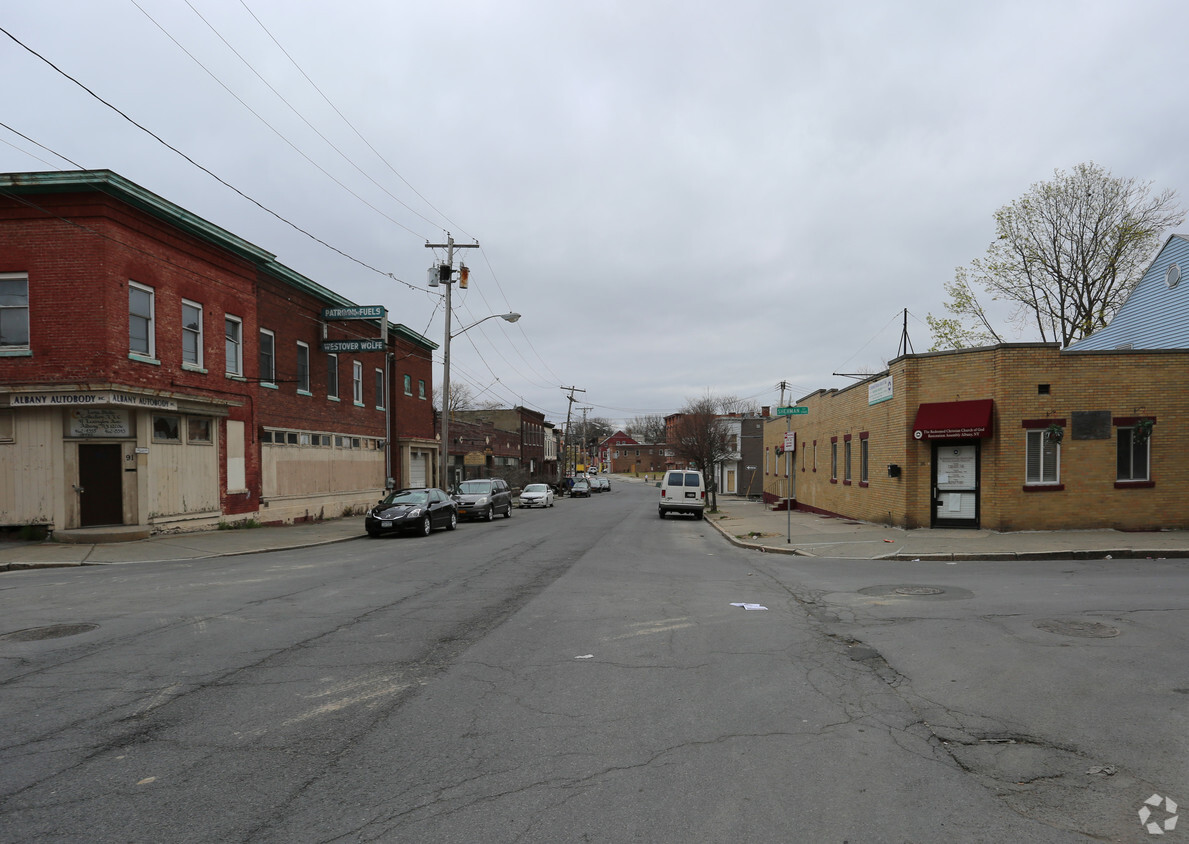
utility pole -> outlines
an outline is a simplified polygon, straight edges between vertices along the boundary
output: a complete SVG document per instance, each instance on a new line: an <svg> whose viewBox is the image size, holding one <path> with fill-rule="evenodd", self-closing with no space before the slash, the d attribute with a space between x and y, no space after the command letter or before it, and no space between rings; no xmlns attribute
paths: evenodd
<svg viewBox="0 0 1189 844"><path fill-rule="evenodd" d="M426 248L447 248L446 264L439 266L439 282L446 286L445 299L444 364L443 372L441 444L439 487L449 493L449 481L448 477L450 440L449 435L450 397L450 351L452 306L451 301L451 285L453 281L453 256L455 248L479 248L478 242L470 244L456 244L452 236L447 231L447 242L443 244L425 244Z"/></svg>
<svg viewBox="0 0 1189 844"><path fill-rule="evenodd" d="M569 391L568 400L567 418L565 429L565 452L563 456L562 481L565 477L567 472L571 470L572 463L570 457L571 451L574 446L571 436L571 417L573 405L576 401L574 394L576 392L587 392L583 389L580 389L574 386L569 387L561 387L560 389Z"/></svg>
<svg viewBox="0 0 1189 844"><path fill-rule="evenodd" d="M582 411L583 416L582 429L582 446L585 452L586 456L585 462L587 466L587 470L589 473L590 463L590 452L589 445L587 441L588 434L587 421L587 412L593 409L593 407L586 406L578 408Z"/></svg>

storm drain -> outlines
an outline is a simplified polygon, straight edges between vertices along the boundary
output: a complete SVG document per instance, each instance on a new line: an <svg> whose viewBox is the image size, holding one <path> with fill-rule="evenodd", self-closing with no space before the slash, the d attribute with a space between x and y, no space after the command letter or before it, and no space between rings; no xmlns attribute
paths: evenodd
<svg viewBox="0 0 1189 844"><path fill-rule="evenodd" d="M23 629L0 635L0 640L6 641L27 642L61 638L82 634L97 629L99 625L87 623L78 623L74 624L62 624Z"/></svg>
<svg viewBox="0 0 1189 844"><path fill-rule="evenodd" d="M1101 622L1063 619L1042 619L1034 622L1034 627L1053 634L1084 638L1110 638L1120 635L1121 631L1115 627Z"/></svg>

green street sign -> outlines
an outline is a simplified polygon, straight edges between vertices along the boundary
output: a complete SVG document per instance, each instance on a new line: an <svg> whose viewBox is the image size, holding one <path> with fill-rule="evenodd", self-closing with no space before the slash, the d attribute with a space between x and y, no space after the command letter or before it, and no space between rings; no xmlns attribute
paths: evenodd
<svg viewBox="0 0 1189 844"><path fill-rule="evenodd" d="M776 412L776 416L808 415L808 406L787 406L785 407L777 407Z"/></svg>

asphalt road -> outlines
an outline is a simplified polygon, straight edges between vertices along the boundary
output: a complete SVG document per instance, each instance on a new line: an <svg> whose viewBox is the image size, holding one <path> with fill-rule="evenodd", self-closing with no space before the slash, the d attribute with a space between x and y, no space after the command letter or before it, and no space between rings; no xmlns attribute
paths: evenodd
<svg viewBox="0 0 1189 844"><path fill-rule="evenodd" d="M703 521L656 518L653 487L620 485L610 493L420 538L367 539L316 549L194 562L8 573L0 588L0 841L817 842L1153 840L1136 817L1143 800L1155 793L1189 801L1185 562L975 564L859 562L762 555L732 547ZM95 625L56 638L51 625Z"/></svg>

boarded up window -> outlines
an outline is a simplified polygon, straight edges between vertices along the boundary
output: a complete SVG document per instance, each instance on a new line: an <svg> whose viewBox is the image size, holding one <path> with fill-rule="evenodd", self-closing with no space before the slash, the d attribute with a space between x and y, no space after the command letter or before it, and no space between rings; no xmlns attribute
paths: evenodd
<svg viewBox="0 0 1189 844"><path fill-rule="evenodd" d="M244 421L227 420L227 430L226 457L227 479L227 492L239 492L246 491L246 471Z"/></svg>

